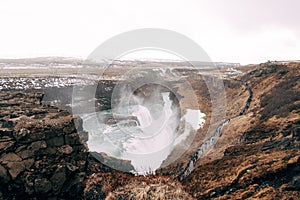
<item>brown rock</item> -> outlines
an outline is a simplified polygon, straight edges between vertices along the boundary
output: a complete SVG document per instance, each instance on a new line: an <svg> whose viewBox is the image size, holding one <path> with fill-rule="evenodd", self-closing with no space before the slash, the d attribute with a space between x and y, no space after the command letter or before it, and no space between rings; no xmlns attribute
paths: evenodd
<svg viewBox="0 0 300 200"><path fill-rule="evenodd" d="M25 166L23 162L9 162L7 165L7 166L9 170L9 172L13 179L15 179L19 174L25 170Z"/></svg>
<svg viewBox="0 0 300 200"><path fill-rule="evenodd" d="M31 142L45 139L45 135L43 131L36 130L32 130L36 128L33 119L29 118L30 119L24 119L15 126L15 130L13 133L13 134L17 141L19 141L23 143L29 143Z"/></svg>
<svg viewBox="0 0 300 200"><path fill-rule="evenodd" d="M30 150L26 149L24 150L23 150L19 152L18 153L19 156L23 159L32 158L34 156L34 152Z"/></svg>
<svg viewBox="0 0 300 200"><path fill-rule="evenodd" d="M28 160L24 160L23 163L26 169L29 170L33 165L35 161L33 160L35 159L26 159Z"/></svg>
<svg viewBox="0 0 300 200"><path fill-rule="evenodd" d="M0 139L0 152L6 151L8 149L12 147L15 143L14 141L1 141Z"/></svg>
<svg viewBox="0 0 300 200"><path fill-rule="evenodd" d="M45 141L35 141L37 142L33 142L28 148L30 150L34 152L36 152L40 150L40 149L44 149L47 148L47 145Z"/></svg>
<svg viewBox="0 0 300 200"><path fill-rule="evenodd" d="M73 152L73 148L69 145L66 145L62 146L60 149L59 147L59 152L63 154L69 155L70 154Z"/></svg>
<svg viewBox="0 0 300 200"><path fill-rule="evenodd" d="M48 197L68 199L70 197L80 198L80 187L82 187L83 179L79 179L81 172L85 178L84 167L77 163L78 160L86 160L81 152L84 151L85 146L81 145L76 146L76 151L69 145L64 146L64 136L74 133L69 131L75 130L71 114L53 107L49 107L40 105L40 100L34 95L20 93L0 92L0 103L10 101L6 98L12 99L11 103L6 103L7 107L1 108L0 117L0 189L3 199L11 199L12 195L14 199L23 199L29 195L33 199L39 197ZM62 170L57 170L59 165L63 165ZM51 145L47 140L54 138ZM72 154L72 156L67 155Z"/></svg>
<svg viewBox="0 0 300 200"><path fill-rule="evenodd" d="M13 162L22 161L22 160L19 156L14 153L7 153L9 154L5 154L1 159L0 157L0 162L4 164L6 164L10 162Z"/></svg>

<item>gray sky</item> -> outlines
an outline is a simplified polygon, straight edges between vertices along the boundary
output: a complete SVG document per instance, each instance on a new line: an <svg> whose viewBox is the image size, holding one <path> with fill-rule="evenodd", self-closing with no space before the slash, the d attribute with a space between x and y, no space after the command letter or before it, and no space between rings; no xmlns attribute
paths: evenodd
<svg viewBox="0 0 300 200"><path fill-rule="evenodd" d="M135 0L119 1L115 0L109 1L87 1L66 0L62 1L54 0L49 1L31 0L22 1L12 0L1 0L0 5L0 58L14 58L48 56L61 56L85 58L101 43L113 36L129 30L140 28L160 28L169 29L184 34L199 44L209 55L213 61L241 62L243 64L264 62L268 60L277 60L300 59L300 1L296 0L197 0L176 1L172 0L153 0L149 1Z"/></svg>

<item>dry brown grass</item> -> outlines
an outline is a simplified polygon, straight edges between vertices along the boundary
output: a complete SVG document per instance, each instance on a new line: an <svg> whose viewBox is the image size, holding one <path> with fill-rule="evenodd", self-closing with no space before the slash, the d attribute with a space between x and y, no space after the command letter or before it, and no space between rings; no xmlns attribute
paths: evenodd
<svg viewBox="0 0 300 200"><path fill-rule="evenodd" d="M149 176L146 177L142 176L135 176L118 172L111 173L100 173L91 175L88 179L86 183L86 187L84 190L84 195L85 199L103 199L110 200L119 199L142 200L147 199L151 200L153 199L157 200L172 199L193 199L184 189L184 187L179 183L174 181L170 178L165 177Z"/></svg>

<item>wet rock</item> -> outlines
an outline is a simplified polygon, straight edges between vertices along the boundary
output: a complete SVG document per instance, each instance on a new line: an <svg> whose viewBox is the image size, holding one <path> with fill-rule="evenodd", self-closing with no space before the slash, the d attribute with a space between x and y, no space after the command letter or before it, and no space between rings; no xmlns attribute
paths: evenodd
<svg viewBox="0 0 300 200"><path fill-rule="evenodd" d="M76 129L73 123L69 123L71 124L64 125L63 132L67 134L71 133L76 132Z"/></svg>
<svg viewBox="0 0 300 200"><path fill-rule="evenodd" d="M300 140L300 127L295 127L292 131L292 133L293 137L297 139L298 140Z"/></svg>
<svg viewBox="0 0 300 200"><path fill-rule="evenodd" d="M83 131L83 125L82 127L83 121L80 117L76 116L74 118L74 124L77 131L78 132Z"/></svg>
<svg viewBox="0 0 300 200"><path fill-rule="evenodd" d="M39 178L35 180L35 185L34 183L35 190L37 193L41 193L43 194L49 192L52 188L51 182L45 178Z"/></svg>
<svg viewBox="0 0 300 200"><path fill-rule="evenodd" d="M78 138L78 133L75 133L67 135L65 137L65 143L71 145L78 145L83 143L81 142L79 136Z"/></svg>
<svg viewBox="0 0 300 200"><path fill-rule="evenodd" d="M55 172L50 179L52 187L52 189L54 193L54 194L58 194L60 191L67 178L66 169L65 167L61 166L59 166L56 170Z"/></svg>
<svg viewBox="0 0 300 200"><path fill-rule="evenodd" d="M88 132L84 131L82 131L78 132L78 133L80 140L81 144L86 144L88 140L89 136L88 138Z"/></svg>
<svg viewBox="0 0 300 200"><path fill-rule="evenodd" d="M292 181L292 185L291 183L293 189L300 190L300 176L295 176Z"/></svg>
<svg viewBox="0 0 300 200"><path fill-rule="evenodd" d="M134 167L131 165L131 161L127 160L120 160L113 157L109 156L105 153L101 152L102 153L92 152L91 151L91 155L100 162L105 164L106 165L110 166L114 169L122 169L122 171L129 172L134 170Z"/></svg>
<svg viewBox="0 0 300 200"><path fill-rule="evenodd" d="M30 196L35 194L34 184L36 176L35 176L33 172L25 172L24 175L24 183L25 189L24 193L30 195Z"/></svg>
<svg viewBox="0 0 300 200"><path fill-rule="evenodd" d="M47 145L51 147L59 147L63 145L64 145L64 137L62 136L58 136L60 137L54 137L50 139L47 140Z"/></svg>

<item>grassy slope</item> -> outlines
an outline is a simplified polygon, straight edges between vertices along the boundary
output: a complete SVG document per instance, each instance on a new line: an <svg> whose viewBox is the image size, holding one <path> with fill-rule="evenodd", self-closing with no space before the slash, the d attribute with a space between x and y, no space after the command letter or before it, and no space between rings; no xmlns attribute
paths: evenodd
<svg viewBox="0 0 300 200"><path fill-rule="evenodd" d="M231 121L223 130L223 134L211 154L218 152L222 147L221 141L234 141L231 146L226 148L223 155L213 161L201 162L192 174L184 180L184 185L189 186L191 194L200 199L214 198L219 199L243 199L247 198L284 199L290 197L299 198L300 164L300 144L299 140L300 128L300 114L299 110L300 102L299 84L300 76L300 65L291 63L287 65L266 63L259 65L252 71L240 78L248 82L253 91L253 101L247 114L241 118Z"/></svg>

